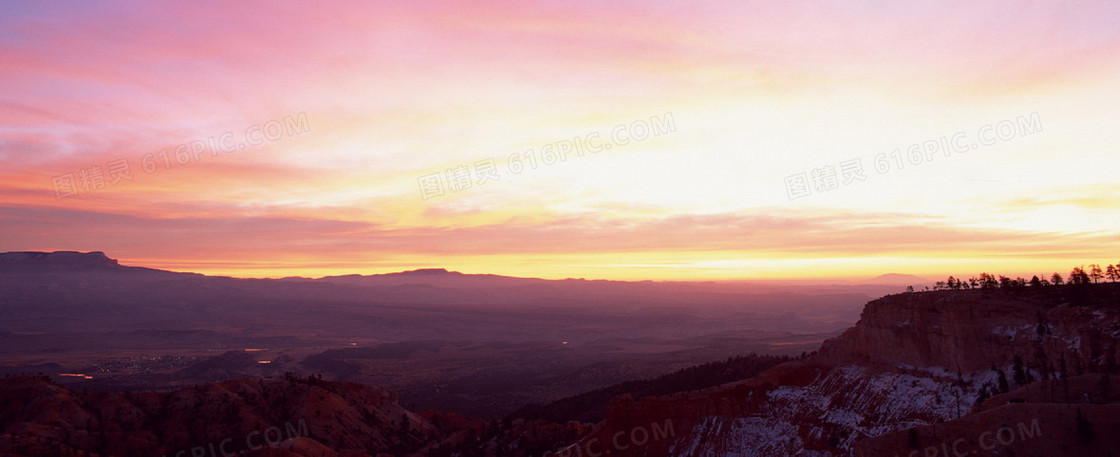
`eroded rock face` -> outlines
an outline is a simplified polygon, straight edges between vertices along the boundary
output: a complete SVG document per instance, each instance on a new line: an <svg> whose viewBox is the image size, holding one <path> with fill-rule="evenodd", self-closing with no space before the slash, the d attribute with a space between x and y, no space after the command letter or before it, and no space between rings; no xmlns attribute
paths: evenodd
<svg viewBox="0 0 1120 457"><path fill-rule="evenodd" d="M1063 358L1069 372L1091 371L1115 361L1120 333L1120 323L1115 306L1072 306L1076 296L1057 294L1017 296L996 292L970 290L932 293L912 293L886 297L868 303L857 325L838 337L825 343L820 352L822 358L833 363L851 363L892 365L907 364L919 367L939 366L953 372L967 373L1009 364L1018 355L1029 368L1038 372L1059 370Z"/></svg>
<svg viewBox="0 0 1120 457"><path fill-rule="evenodd" d="M884 444L863 444L895 432L970 419L983 391L990 392L999 385L999 374L993 368L1003 371L1010 389L1046 377L1057 377L1063 370L1070 376L1113 369L1120 340L1120 287L1111 284L1086 287L1060 287L1012 292L977 290L913 293L889 296L868 303L857 325L838 337L824 343L818 355L806 361L783 364L749 380L699 392L643 399L620 398L611 403L606 419L592 435L557 455L670 456L799 456L852 455L856 449L899 450L896 434ZM654 423L673 432L637 446L633 439L649 435ZM971 420L960 431L986 424L991 420ZM1013 365L1020 358L1022 379L1015 380ZM1054 434L1059 441L1069 436ZM1052 447L1065 444L1047 442Z"/></svg>
<svg viewBox="0 0 1120 457"><path fill-rule="evenodd" d="M777 456L816 452L846 455L853 444L865 438L896 430L901 426L949 421L966 415L978 396L981 385L990 380L987 375L965 376L963 386L955 374L911 369L889 370L858 365L830 366L811 361L790 363L776 368L763 376L704 394L631 400L624 398L612 402L607 419L593 435L604 448L602 455L645 456ZM643 428L652 431L653 423L673 431L667 438L636 447L624 446L631 435L644 436ZM583 454L572 452L568 455L591 455L585 441ZM624 445L613 445L616 440Z"/></svg>

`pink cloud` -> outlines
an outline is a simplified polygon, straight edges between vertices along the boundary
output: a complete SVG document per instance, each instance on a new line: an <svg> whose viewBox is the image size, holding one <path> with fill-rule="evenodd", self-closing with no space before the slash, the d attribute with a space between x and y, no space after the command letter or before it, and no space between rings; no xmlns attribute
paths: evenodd
<svg viewBox="0 0 1120 457"><path fill-rule="evenodd" d="M1011 251L1024 258L1040 254L1089 252L1079 246L1103 250L1120 248L1113 233L1055 234L996 229L960 228L946 221L926 220L898 214L837 214L811 217L792 215L733 214L672 216L647 220L621 220L599 216L576 216L529 224L513 222L469 227L398 227L309 216L297 217L280 215L240 216L231 211L213 211L205 205L193 209L184 207L170 213L152 207L148 215L127 215L95 210L11 206L0 208L0 231L9 248L106 250L127 257L155 257L193 262L215 259L239 261L301 255L325 259L348 259L389 254L430 256L599 254L606 253L742 252L765 256L781 255L807 258L841 256L911 255L920 258L959 251L994 256Z"/></svg>

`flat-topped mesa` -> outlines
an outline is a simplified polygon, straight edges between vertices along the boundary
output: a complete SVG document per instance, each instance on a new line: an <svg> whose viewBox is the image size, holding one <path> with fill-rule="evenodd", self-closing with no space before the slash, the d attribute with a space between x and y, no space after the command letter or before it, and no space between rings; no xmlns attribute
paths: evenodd
<svg viewBox="0 0 1120 457"><path fill-rule="evenodd" d="M919 367L941 367L952 372L968 373L1008 364L1017 356L1029 367L1039 371L1058 369L1063 358L1070 372L1090 371L1115 359L1120 340L1120 307L1116 305L1117 285L1053 286L1040 291L1024 289L1017 292L972 290L909 293L884 297L867 303L858 323L838 337L825 341L817 358L823 363L896 366L904 364Z"/></svg>
<svg viewBox="0 0 1120 457"><path fill-rule="evenodd" d="M431 276L450 275L461 276L462 273L450 271L444 268L422 268L424 269L419 269L400 272L395 274L399 275L422 276Z"/></svg>
<svg viewBox="0 0 1120 457"><path fill-rule="evenodd" d="M0 270L9 271L67 271L116 269L123 268L117 261L106 256L103 252L97 251L88 252L66 251L45 252L21 251L0 253Z"/></svg>

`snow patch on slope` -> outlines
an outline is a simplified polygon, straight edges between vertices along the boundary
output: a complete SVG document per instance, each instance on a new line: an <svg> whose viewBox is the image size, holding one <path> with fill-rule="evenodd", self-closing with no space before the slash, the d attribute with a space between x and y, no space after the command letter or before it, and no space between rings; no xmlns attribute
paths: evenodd
<svg viewBox="0 0 1120 457"><path fill-rule="evenodd" d="M978 396L979 387L992 376L982 372L959 377L942 368L932 367L907 373L886 372L860 366L840 366L824 372L806 386L779 386L768 392L769 400L760 415L745 418L709 417L674 444L672 455L705 456L787 456L828 455L807 448L798 431L801 426L805 431L806 441L838 440L840 448L849 449L856 438L879 435L911 427L955 419L966 414Z"/></svg>
<svg viewBox="0 0 1120 457"><path fill-rule="evenodd" d="M701 457L741 457L787 455L795 453L804 447L796 426L772 417L707 417L690 431L689 435L678 441L670 449L670 455L683 455Z"/></svg>

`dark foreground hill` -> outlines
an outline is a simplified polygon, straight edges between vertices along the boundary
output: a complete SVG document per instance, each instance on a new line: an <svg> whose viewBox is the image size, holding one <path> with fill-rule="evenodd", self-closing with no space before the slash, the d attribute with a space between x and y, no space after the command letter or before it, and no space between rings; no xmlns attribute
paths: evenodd
<svg viewBox="0 0 1120 457"><path fill-rule="evenodd" d="M794 359L790 357L751 355L732 357L725 360L707 363L683 369L652 379L628 381L555 401L547 404L533 404L520 408L509 416L514 418L539 419L562 423L571 421L597 423L603 420L610 400L621 395L629 395L635 398L661 396L679 392L692 391L750 378L778 364Z"/></svg>
<svg viewBox="0 0 1120 457"><path fill-rule="evenodd" d="M159 456L226 457L235 455L308 457L335 456L448 456L478 447L483 437L496 449L488 455L528 456L530 451L538 455L579 438L583 430L577 425L565 426L538 421L511 423L473 419L442 413L415 414L399 406L395 395L376 387L327 381L316 378L297 379L241 380L199 386L167 392L116 393L75 391L40 376L22 376L0 379L0 456Z"/></svg>

